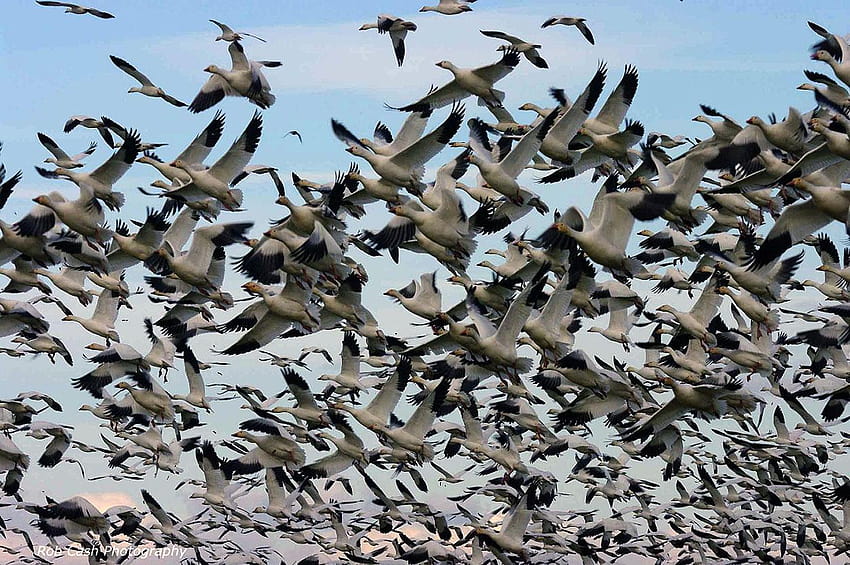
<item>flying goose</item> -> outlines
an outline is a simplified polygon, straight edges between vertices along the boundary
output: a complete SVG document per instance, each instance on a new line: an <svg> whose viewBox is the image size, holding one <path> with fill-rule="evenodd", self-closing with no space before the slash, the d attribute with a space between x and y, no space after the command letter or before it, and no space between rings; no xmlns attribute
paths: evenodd
<svg viewBox="0 0 850 565"><path fill-rule="evenodd" d="M492 159L492 147L489 142L483 122L479 119L471 119L468 123L470 130L470 145L473 151L468 158L470 162L478 168L483 178L489 186L513 201L521 203L520 187L516 179L537 152L558 117L558 112L553 112L548 115L536 126L530 130L514 145L512 149L497 162Z"/></svg>
<svg viewBox="0 0 850 565"><path fill-rule="evenodd" d="M293 439L285 427L270 420L258 418L241 422L239 431L234 433L233 437L245 439L258 446L239 458L224 462L221 467L226 474L250 474L265 468L285 467L290 469L303 467L305 460L305 455L303 450ZM252 431L260 432L266 435L258 435L250 433Z"/></svg>
<svg viewBox="0 0 850 565"><path fill-rule="evenodd" d="M454 76L453 80L438 88L417 101L397 109L401 111L414 112L421 112L430 109L436 109L461 100L471 95L479 96L479 102L488 105L501 106L505 96L504 92L495 89L494 84L509 74L519 63L520 59L517 51L510 49L505 51L501 59L496 63L472 69L463 69L446 60L438 62L436 66L449 70Z"/></svg>
<svg viewBox="0 0 850 565"><path fill-rule="evenodd" d="M80 115L76 115L70 117L65 123L63 129L64 133L69 133L78 126L80 126L97 130L109 147L116 148L110 129L101 120L88 116Z"/></svg>
<svg viewBox="0 0 850 565"><path fill-rule="evenodd" d="M594 38L589 28L586 24L586 19L582 18L563 16L554 16L546 20L540 27L544 28L560 24L560 25L575 26L592 46L595 44Z"/></svg>
<svg viewBox="0 0 850 565"><path fill-rule="evenodd" d="M79 186L85 185L87 189L93 191L95 197L103 201L112 210L120 209L123 205L125 200L124 194L113 190L114 184L123 177L130 168L138 155L141 139L138 132L132 131L118 150L105 162L101 166L89 173L77 172L59 167L51 172L36 166L36 171L45 178L66 178Z"/></svg>
<svg viewBox="0 0 850 565"><path fill-rule="evenodd" d="M471 12L473 8L469 5L477 0L439 0L438 5L428 6L424 6L418 11L423 12L434 12L446 15L457 15L466 12Z"/></svg>
<svg viewBox="0 0 850 565"><path fill-rule="evenodd" d="M420 191L421 179L424 173L424 165L448 144L461 125L465 109L463 105L455 105L446 120L439 126L404 149L390 156L373 153L367 148L344 126L336 120L332 120L332 129L339 140L348 145L347 151L368 161L374 171L389 183L408 188L415 191Z"/></svg>
<svg viewBox="0 0 850 565"><path fill-rule="evenodd" d="M216 37L215 41L222 40L228 42L235 42L241 40L243 36L251 37L265 43L267 41L253 34L242 32L236 32L226 24L210 19L209 21L219 27L221 31L220 35Z"/></svg>
<svg viewBox="0 0 850 565"><path fill-rule="evenodd" d="M575 101L554 124L540 146L540 150L545 156L549 157L554 161L565 163L569 162L574 156L574 152L570 148L570 144L582 126L587 120L602 92L605 82L607 69L604 63L600 63L593 77L584 90Z"/></svg>
<svg viewBox="0 0 850 565"><path fill-rule="evenodd" d="M188 108L191 113L199 113L217 104L226 96L242 96L248 98L250 102L264 109L273 105L275 101L275 96L271 94L269 84L262 72L263 67L279 67L282 63L275 61L249 61L246 56L242 47L238 41L232 41L228 48L231 59L231 67L229 71L214 65L209 65L204 71L213 74L202 87Z"/></svg>
<svg viewBox="0 0 850 565"><path fill-rule="evenodd" d="M408 31L416 31L417 27L415 23L407 21L392 15L384 14L377 16L377 23L367 23L360 26L359 31L375 29L381 34L388 33L392 43L398 66L402 66L405 54L405 46L404 41Z"/></svg>
<svg viewBox="0 0 850 565"><path fill-rule="evenodd" d="M182 170L191 179L191 183L163 192L164 196L185 200L196 200L213 197L231 211L235 209L241 204L241 191L231 188L230 184L242 171L249 162L257 148L262 134L263 124L262 115L256 111L244 130L227 151L209 169L198 169L198 162L185 161L179 157L171 163L172 167ZM197 152L191 151L189 156L197 159Z"/></svg>
<svg viewBox="0 0 850 565"><path fill-rule="evenodd" d="M60 7L66 7L65 13L70 13L80 15L89 14L102 19L111 19L115 17L113 14L92 8L65 2L61 2L52 0L36 0L36 3L43 6Z"/></svg>
<svg viewBox="0 0 850 565"><path fill-rule="evenodd" d="M68 169L78 168L85 166L80 161L94 152L97 146L97 142L92 142L84 152L71 156L66 153L47 135L39 132L37 135L39 140L42 144L53 156L44 160L44 163L51 163L61 168Z"/></svg>
<svg viewBox="0 0 850 565"><path fill-rule="evenodd" d="M217 289L209 277L208 272L216 248L230 245L245 240L245 232L252 227L253 222L235 222L215 224L195 229L192 241L188 251L178 255L180 249L175 249L167 239L164 243L147 262L148 267L154 269L159 274L166 275L172 273L183 281L200 289L208 291Z"/></svg>
<svg viewBox="0 0 850 565"><path fill-rule="evenodd" d="M502 51L512 48L521 53L534 65L539 68L548 68L547 62L542 58L537 50L543 46L530 43L519 38L500 31L495 31L479 30L483 35L494 38L503 40L508 42L511 46L500 46L498 49Z"/></svg>
<svg viewBox="0 0 850 565"><path fill-rule="evenodd" d="M141 93L150 97L158 97L175 106L180 107L186 106L186 104L164 92L161 88L152 83L148 77L140 72L132 65L125 60L110 54L110 60L120 69L141 83L142 87L131 87L127 93Z"/></svg>

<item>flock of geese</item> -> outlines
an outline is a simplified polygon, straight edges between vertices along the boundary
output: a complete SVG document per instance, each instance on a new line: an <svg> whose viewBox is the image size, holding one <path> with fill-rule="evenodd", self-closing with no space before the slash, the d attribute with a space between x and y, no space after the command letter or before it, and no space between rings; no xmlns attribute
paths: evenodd
<svg viewBox="0 0 850 565"><path fill-rule="evenodd" d="M65 180L15 222L0 221L0 275L10 280L0 295L0 329L7 372L35 355L80 369L69 385L93 397L81 410L101 428L99 442L79 442L57 399L36 390L7 396L0 403L0 530L5 563L50 563L42 547L85 549L89 563L130 563L116 548L184 547L186 563L395 563L608 563L802 563L846 560L850 544L850 481L845 474L850 434L836 427L850 418L850 366L844 348L850 337L850 248L841 249L821 230L838 221L850 232L850 193L841 186L850 176L850 52L845 38L809 22L818 39L811 56L824 72L806 71L815 109L740 121L705 104L696 120L711 129L702 141L651 132L627 114L638 89L638 70L629 65L602 103L610 72L602 62L575 98L553 87L551 108L524 103L533 120L515 120L497 83L524 61L546 70L543 47L500 31L481 32L503 42L498 60L473 69L439 61L452 79L397 109L408 114L398 132L379 122L372 137L359 137L336 115L330 129L355 161L324 185L293 174L289 186L276 167L251 163L265 130L258 110L217 161L207 161L224 134L225 115L218 111L176 156L107 117L73 116L63 130L94 129L115 152L95 168L87 167L97 144L72 157L46 133L37 134L49 157L35 171L47 179ZM142 85L130 90L200 114L231 95L268 110L276 101L263 72L282 63L250 60L241 40L263 40L215 21L232 60L231 70L208 66L209 79L188 105L168 94L126 60L111 55L111 62ZM112 481L144 480L137 505L100 509L83 496L52 499L49 485L27 484L33 464L59 473L77 464L83 476L96 458L106 461ZM418 320L406 336L390 335L362 299L365 284L376 285L363 264L413 266L410 284L384 292L397 310ZM240 181L257 174L276 187L278 210L266 231L228 216L242 207ZM282 392L252 386L250 375L222 369L221 384L207 382L217 362L241 355L280 369ZM122 178L137 163L152 167L147 212L126 208ZM390 34L398 65L403 64L405 35L418 25L387 14L361 27ZM214 408L233 400L241 402L239 426L224 438L210 434ZM158 313L143 321L149 344L131 343L120 312L135 306ZM590 211L569 205L570 192L594 182L598 187ZM0 208L6 204L24 177L0 169ZM442 0L421 10L464 15L472 2ZM575 26L594 44L584 19L557 15L542 24ZM541 234L521 231L527 213L552 218ZM52 331L66 322L79 324L79 339L65 345ZM495 234L505 243L479 262L478 239ZM788 308L795 296L815 296L820 306L807 312ZM340 369L332 374L309 376L316 354ZM92 8L38 0L76 14L113 17ZM147 297L130 290L125 273L144 273ZM319 332L336 347L302 347L301 337ZM466 297L454 304L442 297L447 284L461 287ZM163 500L156 484L172 474L180 477ZM799 281L804 258L824 275ZM18 446L22 439L44 443L42 453L27 453ZM387 210L385 227L367 230L362 219L380 217ZM196 338L205 334L219 345L200 352ZM540 194L529 188L525 169L536 171Z"/></svg>

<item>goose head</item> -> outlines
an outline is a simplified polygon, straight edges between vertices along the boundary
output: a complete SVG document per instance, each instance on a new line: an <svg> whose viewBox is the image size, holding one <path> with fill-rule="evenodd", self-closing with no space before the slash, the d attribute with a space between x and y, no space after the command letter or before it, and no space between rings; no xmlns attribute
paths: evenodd
<svg viewBox="0 0 850 565"><path fill-rule="evenodd" d="M764 122L760 117L756 116L752 116L746 120L747 124L759 126L759 127L764 125Z"/></svg>
<svg viewBox="0 0 850 565"><path fill-rule="evenodd" d="M438 67L446 69L451 71L451 70L455 69L455 65L449 61L447 60L443 60L434 64Z"/></svg>
<svg viewBox="0 0 850 565"><path fill-rule="evenodd" d="M810 59L828 62L834 59L827 51L823 50L816 50L810 57Z"/></svg>
<svg viewBox="0 0 850 565"><path fill-rule="evenodd" d="M266 289L260 284L254 281L250 281L242 285L242 288L247 292L254 295L259 296L266 294Z"/></svg>
<svg viewBox="0 0 850 565"><path fill-rule="evenodd" d="M215 65L208 65L204 70L204 72L209 72L207 73L222 75L225 71L219 67Z"/></svg>

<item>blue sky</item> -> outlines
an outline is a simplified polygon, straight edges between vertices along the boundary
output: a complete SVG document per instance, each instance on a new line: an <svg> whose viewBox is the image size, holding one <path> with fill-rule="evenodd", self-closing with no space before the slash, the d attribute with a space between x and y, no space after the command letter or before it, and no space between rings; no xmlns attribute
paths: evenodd
<svg viewBox="0 0 850 565"><path fill-rule="evenodd" d="M538 28L541 22L565 9L563 1L478 0L472 14L454 17L418 13L419 1L326 1L159 2L121 0L96 4L118 16L109 22L23 1L5 4L0 41L0 76L4 76L4 111L0 126L2 161L10 171L24 169L25 178L2 213L9 223L31 206L30 198L48 190L72 190L71 184L42 179L31 169L48 155L36 140L36 131L46 132L71 154L100 139L91 129L62 134L63 122L73 114L107 115L128 127L139 128L146 140L170 143L157 153L173 158L212 117L213 110L196 115L126 90L136 83L108 60L110 54L126 59L171 94L189 103L208 76L201 70L209 64L229 65L225 43L212 41L218 31L209 17L263 37L269 42L243 41L250 59L283 60L283 67L266 71L278 103L264 114L265 131L254 161L279 167L287 179L291 170L317 180L330 180L334 170L348 168L349 157L330 132L329 119L335 117L363 136L370 132L378 119L396 129L405 115L384 110L383 103L404 104L450 76L433 64L444 58L468 68L497 60L497 41L481 36L477 29L498 29L543 44L542 55L550 62L548 72L525 63L499 85L508 93L506 105L518 119L531 118L515 109L527 100L546 106L549 86L563 87L573 99L586 83L601 58L609 63L608 89L618 81L624 64L634 64L640 72L640 86L629 117L643 121L648 130L707 138L707 126L689 121L705 102L743 121L752 114L785 113L789 104L806 111L814 105L810 93L795 90L805 68L824 70L808 59L808 46L818 38L806 27L806 20L835 25L846 21L850 11L839 3L692 1L660 0L650 4L627 1L591 3L568 15L585 16L598 42L591 47L573 27ZM9 390L41 389L62 394L68 405L61 421L77 424L79 434L97 437L92 421L73 415L78 404L91 399L67 390L67 379L85 371L82 358L73 368L49 365L46 359L11 360L0 356L0 366L12 372L6 380ZM401 269L367 264L372 280L364 300L390 326L389 313L398 311L380 294L387 288L402 286L423 271L434 269L403 255ZM397 15L415 21L420 29L408 36L406 65L397 69L388 38L356 29L389 8ZM282 215L281 209L268 210L275 188L263 178L245 181L247 216L258 223L257 232L269 217ZM555 187L533 187L553 208L587 204L597 188L581 181ZM137 164L118 186L128 195L127 218L140 218L147 203L134 189L157 178L152 169ZM212 160L238 135L255 109L241 99L226 99L220 106L228 116L224 135ZM124 491L137 500L138 484L72 481L58 488L68 496L81 491ZM135 312L121 312L130 322L129 341L141 350L146 347L138 321L150 308L142 297L134 298ZM222 370L227 381L235 382L256 365L254 356ZM274 392L283 387L275 369L264 367L251 375ZM215 427L223 438L240 416L222 409ZM79 348L85 344L69 325L56 323L57 335ZM160 477L151 489L165 494L178 477ZM110 154L102 144L88 162L96 166ZM33 484L46 484L51 474L32 469ZM340 348L335 339L318 338L335 356ZM301 131L304 144L283 135L292 128ZM203 347L214 342L199 340L200 358L215 360ZM469 100L467 117L484 114ZM533 231L543 226L543 218L528 218ZM327 365L315 365L314 375L331 371ZM236 339L231 335L214 341L218 346ZM182 466L194 472L195 463L187 457ZM243 281L230 278L234 290ZM234 311L218 315L229 320Z"/></svg>

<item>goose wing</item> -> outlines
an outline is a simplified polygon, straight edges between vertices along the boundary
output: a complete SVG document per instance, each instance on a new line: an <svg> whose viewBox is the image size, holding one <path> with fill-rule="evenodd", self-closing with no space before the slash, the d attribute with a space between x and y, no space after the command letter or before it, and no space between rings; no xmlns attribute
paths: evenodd
<svg viewBox="0 0 850 565"><path fill-rule="evenodd" d="M611 93L595 119L613 128L618 128L625 117L636 93L638 85L638 73L636 68L630 65L627 65L622 79Z"/></svg>
<svg viewBox="0 0 850 565"><path fill-rule="evenodd" d="M53 139L45 134L39 132L37 135L40 142L57 160L68 160L70 159L69 155L58 146Z"/></svg>
<svg viewBox="0 0 850 565"><path fill-rule="evenodd" d="M149 78L138 70L131 64L125 60L110 54L110 60L120 69L138 81L144 86L155 86Z"/></svg>
<svg viewBox="0 0 850 565"><path fill-rule="evenodd" d="M126 138L121 146L106 162L96 169L90 175L91 177L106 185L112 185L124 175L134 162L139 152L141 144L141 139L139 134L136 130L132 130L127 133Z"/></svg>
<svg viewBox="0 0 850 565"><path fill-rule="evenodd" d="M433 157L449 143L461 126L465 109L463 105L455 105L445 121L431 132L389 159L396 165L413 171L420 167Z"/></svg>
<svg viewBox="0 0 850 565"><path fill-rule="evenodd" d="M208 170L209 174L222 181L229 184L248 164L259 143L262 132L262 116L259 112L255 112L252 118L241 135L224 155Z"/></svg>

